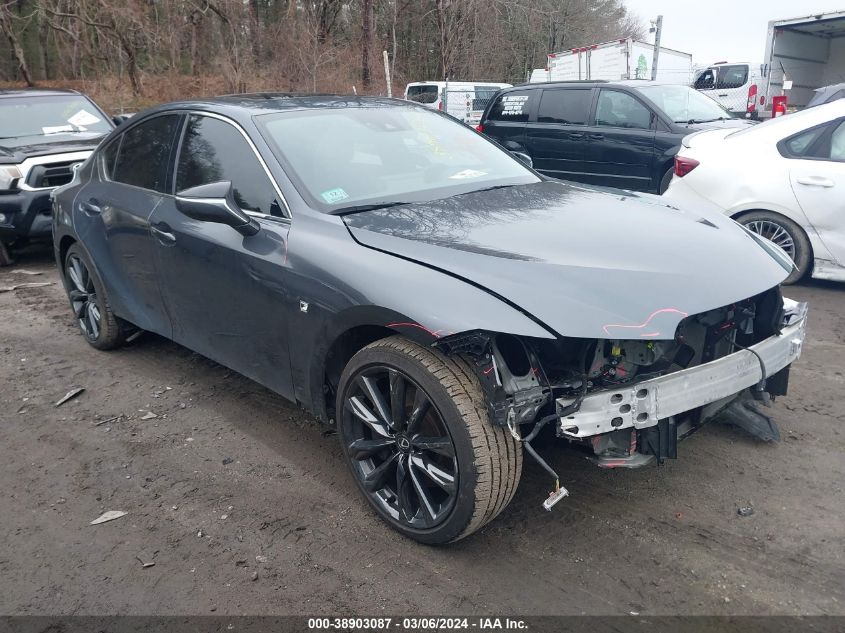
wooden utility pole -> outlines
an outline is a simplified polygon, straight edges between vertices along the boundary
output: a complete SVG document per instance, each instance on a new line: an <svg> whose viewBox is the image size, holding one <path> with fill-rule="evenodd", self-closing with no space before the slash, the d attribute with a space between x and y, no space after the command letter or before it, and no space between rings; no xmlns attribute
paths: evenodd
<svg viewBox="0 0 845 633"><path fill-rule="evenodd" d="M371 83L370 60L370 52L372 40L373 26L373 7L372 0L362 0L362 71L361 69L362 84L365 91L369 88Z"/></svg>
<svg viewBox="0 0 845 633"><path fill-rule="evenodd" d="M657 79L658 61L662 28L662 22L663 16L658 14L655 24L655 38L653 56L653 60L651 76L652 81Z"/></svg>

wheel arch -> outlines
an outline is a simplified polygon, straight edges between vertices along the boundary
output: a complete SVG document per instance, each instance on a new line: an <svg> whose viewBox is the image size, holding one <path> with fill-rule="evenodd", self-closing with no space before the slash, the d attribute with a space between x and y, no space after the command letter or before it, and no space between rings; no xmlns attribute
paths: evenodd
<svg viewBox="0 0 845 633"><path fill-rule="evenodd" d="M440 338L441 332L431 330L409 317L389 309L373 306L355 306L339 314L316 336L308 375L308 396L312 411L320 421L327 422L333 418L335 390L344 367L357 352L375 341L398 334L423 346L429 346Z"/></svg>
<svg viewBox="0 0 845 633"><path fill-rule="evenodd" d="M744 217L753 213L768 213L788 220L797 226L806 239L809 247L809 261L806 275L811 276L813 272L815 258L814 251L813 236L809 234L805 227L799 222L782 212L761 206L762 207L747 208L739 210L733 211L729 214L730 218L738 222Z"/></svg>

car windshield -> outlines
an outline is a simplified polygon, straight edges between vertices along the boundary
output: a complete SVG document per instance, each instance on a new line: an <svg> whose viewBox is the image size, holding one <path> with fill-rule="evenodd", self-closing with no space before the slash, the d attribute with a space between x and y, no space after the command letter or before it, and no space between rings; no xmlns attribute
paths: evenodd
<svg viewBox="0 0 845 633"><path fill-rule="evenodd" d="M688 86L678 85L651 85L636 87L637 91L650 100L672 120L677 123L702 122L734 118L733 114L726 109L717 102Z"/></svg>
<svg viewBox="0 0 845 633"><path fill-rule="evenodd" d="M426 201L493 187L538 182L539 178L513 157L471 129L440 114L420 107L368 106L287 112L257 116L256 120L275 155L284 166L302 195L316 208L330 213L350 211L357 207Z"/></svg>
<svg viewBox="0 0 845 633"><path fill-rule="evenodd" d="M100 111L84 96L71 95L7 97L0 99L0 138L11 138L69 133L78 133L102 135L107 133L112 129L112 125Z"/></svg>

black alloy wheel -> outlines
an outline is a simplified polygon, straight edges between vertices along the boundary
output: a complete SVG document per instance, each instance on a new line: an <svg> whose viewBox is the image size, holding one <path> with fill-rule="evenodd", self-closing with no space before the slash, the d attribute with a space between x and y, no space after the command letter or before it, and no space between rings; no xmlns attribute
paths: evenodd
<svg viewBox="0 0 845 633"><path fill-rule="evenodd" d="M98 349L104 350L113 349L123 344L126 339L126 332L131 330L131 326L114 315L111 309L107 294L101 281L84 250L77 244L72 244L64 257L63 281L74 315L81 330L89 344Z"/></svg>
<svg viewBox="0 0 845 633"><path fill-rule="evenodd" d="M353 377L345 394L341 421L345 447L360 485L375 506L391 520L407 528L423 530L434 528L446 520L454 507L457 495L459 470L455 446L442 416L422 387L397 368L384 365L374 365L362 369Z"/></svg>
<svg viewBox="0 0 845 633"><path fill-rule="evenodd" d="M97 293L92 276L86 265L78 255L70 255L67 260L67 277L70 283L68 293L74 313L84 335L91 341L96 341L99 337L101 328L102 314L98 302Z"/></svg>

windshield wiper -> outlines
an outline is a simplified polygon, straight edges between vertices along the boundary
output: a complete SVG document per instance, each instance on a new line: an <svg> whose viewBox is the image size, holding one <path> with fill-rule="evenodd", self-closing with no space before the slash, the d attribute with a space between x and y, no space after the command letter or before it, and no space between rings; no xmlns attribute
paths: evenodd
<svg viewBox="0 0 845 633"><path fill-rule="evenodd" d="M711 119L694 119L674 121L676 123L696 124L705 123L729 120L730 117L718 117Z"/></svg>
<svg viewBox="0 0 845 633"><path fill-rule="evenodd" d="M354 213L381 209L398 206L412 204L411 202L390 201L392 202L387 202L348 206L332 209L329 213L332 215L342 215Z"/></svg>

